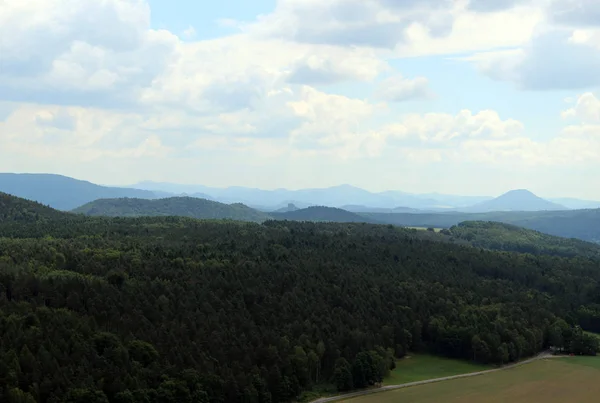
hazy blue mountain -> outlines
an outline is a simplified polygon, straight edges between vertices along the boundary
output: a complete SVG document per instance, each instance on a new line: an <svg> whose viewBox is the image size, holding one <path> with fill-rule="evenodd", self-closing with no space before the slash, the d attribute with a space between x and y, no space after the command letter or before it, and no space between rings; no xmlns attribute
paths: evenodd
<svg viewBox="0 0 600 403"><path fill-rule="evenodd" d="M425 198L435 200L438 205L442 206L446 206L446 208L457 208L471 206L475 204L487 201L493 199L493 197L487 196L470 196L452 195L436 193L428 193L426 194L421 194L418 196Z"/></svg>
<svg viewBox="0 0 600 403"><path fill-rule="evenodd" d="M407 207L385 208L381 208L359 205L347 205L340 208L351 212L358 213L416 213L420 213L426 211Z"/></svg>
<svg viewBox="0 0 600 403"><path fill-rule="evenodd" d="M347 211L342 209L322 206L309 207L309 208L292 211L276 213L274 212L270 214L273 218L280 220L301 221L324 222L355 222L378 223L382 223L372 219L368 218L358 214Z"/></svg>
<svg viewBox="0 0 600 403"><path fill-rule="evenodd" d="M192 185L178 184L163 182L143 181L136 184L127 187L137 189L147 190L155 192L163 192L168 193L174 195L180 195L185 194L189 195L197 193L202 193L211 188L201 185Z"/></svg>
<svg viewBox="0 0 600 403"><path fill-rule="evenodd" d="M132 197L150 199L160 197L151 191L127 188L107 187L59 175L49 174L26 174L0 173L0 191L22 198L35 201L60 210L70 210L81 205L100 198L111 198Z"/></svg>
<svg viewBox="0 0 600 403"><path fill-rule="evenodd" d="M285 213L299 210L299 209L295 204L291 203L290 203L285 207L283 207L279 209L274 211L274 213Z"/></svg>
<svg viewBox="0 0 600 403"><path fill-rule="evenodd" d="M489 221L505 223L542 232L551 235L568 238L577 238L582 240L600 243L600 209L592 209L588 210L566 210L544 211L511 211L475 213L458 212L438 213L424 213L420 214L408 213L391 214L387 213L359 213L369 222L374 221L406 227L420 227L449 228L465 221Z"/></svg>
<svg viewBox="0 0 600 403"><path fill-rule="evenodd" d="M166 183L148 182L141 182L131 187L150 190L192 195L227 203L240 202L267 211L277 210L284 207L289 203L293 203L301 208L311 206L327 206L340 208L347 205L364 206L370 209L389 209L400 208L434 210L442 210L462 207L492 198L490 197L456 196L439 194L419 195L398 191L390 191L375 193L349 185L343 185L326 188L317 188L294 190L283 189L267 190L237 186L225 188L210 187L199 185L182 185Z"/></svg>
<svg viewBox="0 0 600 403"><path fill-rule="evenodd" d="M600 201L583 200L572 198L554 198L550 199L547 199L553 202L564 206L570 209L595 209L600 208Z"/></svg>
<svg viewBox="0 0 600 403"><path fill-rule="evenodd" d="M510 191L494 199L478 203L463 210L469 212L509 211L543 211L568 210L565 206L540 198L528 190L522 189Z"/></svg>

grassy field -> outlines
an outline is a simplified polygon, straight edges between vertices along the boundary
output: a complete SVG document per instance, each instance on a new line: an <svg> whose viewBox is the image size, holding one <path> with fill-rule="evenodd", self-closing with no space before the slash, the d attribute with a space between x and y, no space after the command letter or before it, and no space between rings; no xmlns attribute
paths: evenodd
<svg viewBox="0 0 600 403"><path fill-rule="evenodd" d="M405 402L424 403L475 403L483 402L498 403L502 402L521 403L571 403L596 402L600 393L600 357L568 357L542 360L511 369L478 376L406 388L345 400L354 403L397 403Z"/></svg>
<svg viewBox="0 0 600 403"><path fill-rule="evenodd" d="M443 377L479 371L493 368L494 367L481 365L466 361L456 360L429 355L414 355L403 359L396 362L397 366L384 381L383 385L395 385L423 380Z"/></svg>

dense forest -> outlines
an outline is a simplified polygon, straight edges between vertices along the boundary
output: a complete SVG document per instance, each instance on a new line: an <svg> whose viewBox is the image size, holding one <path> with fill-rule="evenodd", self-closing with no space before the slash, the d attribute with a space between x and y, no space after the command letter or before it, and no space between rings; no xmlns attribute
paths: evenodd
<svg viewBox="0 0 600 403"><path fill-rule="evenodd" d="M573 239L563 238L549 235L536 231L523 228L508 224L493 222L464 222L447 230L442 230L440 234L450 236L454 238L466 241L472 246L495 250L500 250L534 254L553 255L565 257L572 257L581 256L600 259L600 248L599 244Z"/></svg>
<svg viewBox="0 0 600 403"><path fill-rule="evenodd" d="M202 221L179 217L104 218L60 213L39 205L0 194L0 402L246 402L259 403L291 401L315 385L332 382L340 390L364 387L379 382L397 359L410 351L426 351L444 356L501 364L530 356L550 346L580 354L596 354L598 341L581 330L600 330L600 265L593 255L544 255L554 241L542 238L537 242L550 244L537 250L538 254L486 250L494 246L480 229L474 232L483 243L478 248L449 241L461 234L445 235L384 225L267 221L263 224L226 221Z"/></svg>

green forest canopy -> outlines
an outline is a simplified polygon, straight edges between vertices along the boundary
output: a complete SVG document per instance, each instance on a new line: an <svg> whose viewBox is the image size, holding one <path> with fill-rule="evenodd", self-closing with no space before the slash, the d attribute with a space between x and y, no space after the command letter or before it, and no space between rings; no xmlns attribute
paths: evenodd
<svg viewBox="0 0 600 403"><path fill-rule="evenodd" d="M567 256L543 253L553 248L554 239L535 238L542 245L532 254L485 250L495 246L491 240L499 230L487 231L475 225L473 242L480 238L482 248L455 244L449 238L467 236L465 229L445 235L381 225L271 221L261 224L168 217L113 218L86 217L62 213L14 198L2 197L0 231L0 311L0 401L71 402L288 402L317 383L332 382L341 390L363 387L381 380L395 359L410 350L490 363L506 363L534 354L551 345L574 353L595 354L598 341L580 330L600 331L600 263L590 254Z"/></svg>

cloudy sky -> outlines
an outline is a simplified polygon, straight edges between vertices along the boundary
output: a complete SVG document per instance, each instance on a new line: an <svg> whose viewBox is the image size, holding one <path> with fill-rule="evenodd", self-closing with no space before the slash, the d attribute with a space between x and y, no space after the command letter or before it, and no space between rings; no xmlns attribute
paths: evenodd
<svg viewBox="0 0 600 403"><path fill-rule="evenodd" d="M495 196L513 188L527 188L543 196L568 196L600 199L600 0L223 0L216 2L190 0L4 0L0 2L0 172L53 172L104 184L125 185L148 180L220 186L236 185L267 188L300 188L350 184L374 191L395 190Z"/></svg>

